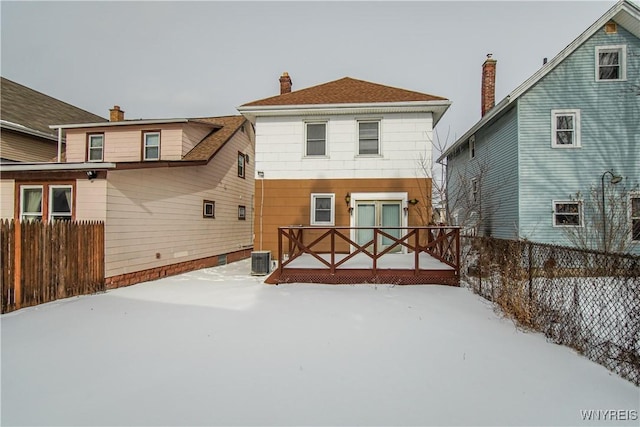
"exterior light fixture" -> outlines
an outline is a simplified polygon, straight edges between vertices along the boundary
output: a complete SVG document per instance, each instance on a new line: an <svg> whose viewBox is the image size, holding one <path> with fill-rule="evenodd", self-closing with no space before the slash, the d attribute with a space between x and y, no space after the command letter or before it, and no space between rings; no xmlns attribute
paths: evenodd
<svg viewBox="0 0 640 427"><path fill-rule="evenodd" d="M351 197L350 193L347 193L345 197L345 202L348 206L349 205L351 201Z"/></svg>
<svg viewBox="0 0 640 427"><path fill-rule="evenodd" d="M623 176L616 175L611 171L607 171L602 174L601 179L602 201L602 212L603 234L603 243L602 250L606 253L608 249L607 240L607 227L606 220L605 197L605 177L608 173L611 176L610 183L614 185L617 184L623 180Z"/></svg>
<svg viewBox="0 0 640 427"><path fill-rule="evenodd" d="M97 172L94 170L90 170L86 172L86 174L88 179L91 180L95 179L97 176Z"/></svg>

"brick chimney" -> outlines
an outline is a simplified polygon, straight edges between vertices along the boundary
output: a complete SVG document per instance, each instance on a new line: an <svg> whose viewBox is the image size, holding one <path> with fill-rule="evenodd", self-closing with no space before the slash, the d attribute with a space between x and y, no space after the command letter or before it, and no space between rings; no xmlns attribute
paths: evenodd
<svg viewBox="0 0 640 427"><path fill-rule="evenodd" d="M283 72L282 76L279 78L280 86L280 94L290 93L291 91L292 85L292 81L288 73L289 72Z"/></svg>
<svg viewBox="0 0 640 427"><path fill-rule="evenodd" d="M482 69L481 105L481 116L484 116L495 104L495 88L496 60L492 59L492 54L487 54L487 58L483 64Z"/></svg>
<svg viewBox="0 0 640 427"><path fill-rule="evenodd" d="M119 105L114 105L114 107L108 111L110 111L110 122L115 122L124 121L124 111L120 109Z"/></svg>

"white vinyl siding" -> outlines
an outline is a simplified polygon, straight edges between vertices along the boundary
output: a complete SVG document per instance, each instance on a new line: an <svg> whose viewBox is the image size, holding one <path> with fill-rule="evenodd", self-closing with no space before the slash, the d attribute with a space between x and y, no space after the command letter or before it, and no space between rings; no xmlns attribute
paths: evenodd
<svg viewBox="0 0 640 427"><path fill-rule="evenodd" d="M622 81L626 80L626 63L627 58L625 45L617 45L613 46L596 46L596 71L596 81Z"/></svg>
<svg viewBox="0 0 640 427"><path fill-rule="evenodd" d="M577 148L581 146L580 123L580 110L576 109L569 110L551 110L552 130L552 134L551 136L553 148Z"/></svg>
<svg viewBox="0 0 640 427"><path fill-rule="evenodd" d="M333 226L335 222L335 194L325 194L320 193L316 194L311 194L311 216L310 225L318 225Z"/></svg>

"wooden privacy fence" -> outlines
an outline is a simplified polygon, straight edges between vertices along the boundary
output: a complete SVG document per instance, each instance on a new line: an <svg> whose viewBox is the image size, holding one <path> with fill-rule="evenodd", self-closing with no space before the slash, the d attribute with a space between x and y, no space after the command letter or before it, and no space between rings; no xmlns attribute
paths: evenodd
<svg viewBox="0 0 640 427"><path fill-rule="evenodd" d="M56 221L52 222L0 220L0 251L2 267L1 282L1 312L5 313L24 307L32 306L62 298L105 291L104 266L104 222L86 222Z"/></svg>

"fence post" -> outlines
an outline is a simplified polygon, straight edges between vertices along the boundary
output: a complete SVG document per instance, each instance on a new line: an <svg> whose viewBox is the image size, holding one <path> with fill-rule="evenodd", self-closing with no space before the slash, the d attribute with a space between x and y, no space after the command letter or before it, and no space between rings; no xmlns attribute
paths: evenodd
<svg viewBox="0 0 640 427"><path fill-rule="evenodd" d="M532 245L530 242L526 242L528 254L528 281L529 287L528 291L529 303L531 306L532 302L532 288L533 276L532 249Z"/></svg>
<svg viewBox="0 0 640 427"><path fill-rule="evenodd" d="M22 257L21 250L22 245L21 244L22 237L21 228L22 225L20 220L15 220L15 224L14 231L15 229L14 240L14 305L16 309L21 308L21 303L22 299L21 294L21 278L22 274L21 269L21 261Z"/></svg>

